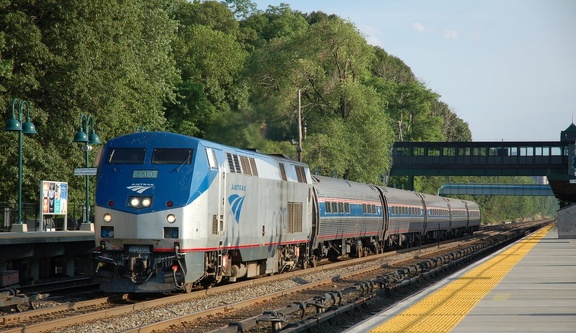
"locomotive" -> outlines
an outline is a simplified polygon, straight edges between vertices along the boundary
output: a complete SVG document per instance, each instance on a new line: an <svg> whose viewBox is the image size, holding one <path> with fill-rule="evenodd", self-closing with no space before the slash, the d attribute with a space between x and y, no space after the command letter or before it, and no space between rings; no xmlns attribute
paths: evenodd
<svg viewBox="0 0 576 333"><path fill-rule="evenodd" d="M168 132L138 132L109 140L99 154L97 165L95 224L96 249L93 256L97 262L95 276L103 292L152 293L180 290L188 292L197 286L209 287L221 282L283 272L315 265L317 260L347 255L358 256L381 252L390 247L414 245L421 241L457 236L479 230L480 212L478 205L471 201L450 199L409 191L315 175L311 174L307 165L283 156L262 154L256 151L236 148L193 137Z"/></svg>

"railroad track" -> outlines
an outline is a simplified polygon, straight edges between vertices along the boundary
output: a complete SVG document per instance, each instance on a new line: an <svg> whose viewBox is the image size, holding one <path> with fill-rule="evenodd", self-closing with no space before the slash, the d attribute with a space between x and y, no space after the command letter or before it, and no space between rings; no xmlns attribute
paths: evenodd
<svg viewBox="0 0 576 333"><path fill-rule="evenodd" d="M319 310L326 312L324 308L319 306L306 306L302 313L294 309L292 304L317 304L332 306L329 299L323 299L341 290L355 299L369 299L375 296L354 295L354 289L364 293L366 289L381 289L389 292L400 288L404 282L396 276L402 275L406 268L425 262L430 262L430 256L437 257L463 248L481 239L487 239L501 231L479 232L474 239L441 244L433 244L423 248L371 256L354 260L350 262L340 262L318 267L304 271L297 271L195 292L188 294L181 294L152 300L136 301L117 295L114 300L109 297L100 299L63 305L57 308L40 309L17 314L0 317L0 332L87 332L95 330L102 332L135 332L168 331L205 332L221 328L233 322L241 323L243 320L263 322L270 329L273 322L281 322L285 324L285 317L279 318L278 309L284 309L290 304L296 320L300 320L307 314L316 315ZM386 276L393 284L372 283L370 288L365 283L379 277ZM339 301L352 304L359 301L347 299ZM519 229L518 234L524 233Z"/></svg>
<svg viewBox="0 0 576 333"><path fill-rule="evenodd" d="M470 242L477 244L459 245L457 250L450 246L408 259L387 263L383 266L372 263L368 268L354 268L351 272L315 282L305 286L299 286L280 292L236 303L232 306L224 307L174 318L134 329L124 332L184 332L193 333L207 332L214 333L237 332L303 332L315 326L334 320L339 316L347 312L360 309L373 298L385 296L390 305L398 300L399 295L404 294L402 298L447 275L460 266L476 257L488 254L524 235L524 230L505 235L489 236L487 240ZM325 332L323 328L314 331Z"/></svg>
<svg viewBox="0 0 576 333"><path fill-rule="evenodd" d="M66 279L27 286L22 286L18 285L5 287L0 290L0 313L4 314L14 312L22 312L35 309L35 305L39 301L48 299L50 297L54 298L56 296L64 297L68 295L76 294L87 291L94 291L98 289L98 284L94 282L89 278L76 278L74 279Z"/></svg>
<svg viewBox="0 0 576 333"><path fill-rule="evenodd" d="M76 291L79 290L88 290L97 289L98 284L94 282L91 278L71 278L69 279L65 279L38 284L18 287L19 291L24 294L37 293L48 293L53 294L63 292L69 292L72 290Z"/></svg>

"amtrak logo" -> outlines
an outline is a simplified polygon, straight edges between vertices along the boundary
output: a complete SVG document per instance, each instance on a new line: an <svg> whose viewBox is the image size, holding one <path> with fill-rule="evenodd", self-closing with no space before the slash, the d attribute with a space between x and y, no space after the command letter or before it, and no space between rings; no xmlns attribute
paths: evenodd
<svg viewBox="0 0 576 333"><path fill-rule="evenodd" d="M140 194L153 187L153 185L139 184L135 185L132 185L127 187L127 189L131 190Z"/></svg>
<svg viewBox="0 0 576 333"><path fill-rule="evenodd" d="M237 194L232 194L234 195L229 196L228 200L231 206L232 213L233 213L237 223L239 223L240 216L244 201L245 197L243 195L242 197Z"/></svg>

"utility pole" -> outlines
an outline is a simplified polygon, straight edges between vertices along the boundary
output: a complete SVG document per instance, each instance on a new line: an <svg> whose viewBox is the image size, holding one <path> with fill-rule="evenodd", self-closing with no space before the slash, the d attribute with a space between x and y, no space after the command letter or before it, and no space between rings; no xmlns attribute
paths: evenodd
<svg viewBox="0 0 576 333"><path fill-rule="evenodd" d="M298 93L298 144L297 149L298 157L298 161L302 162L302 124L301 103L301 91L299 88Z"/></svg>

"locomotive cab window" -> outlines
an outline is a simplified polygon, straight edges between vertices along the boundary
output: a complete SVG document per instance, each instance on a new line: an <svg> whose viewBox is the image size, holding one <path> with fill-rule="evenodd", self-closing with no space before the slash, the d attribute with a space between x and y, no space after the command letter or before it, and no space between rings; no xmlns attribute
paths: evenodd
<svg viewBox="0 0 576 333"><path fill-rule="evenodd" d="M209 164L211 169L215 169L218 168L218 165L215 151L214 150L210 148L206 148L206 151Z"/></svg>
<svg viewBox="0 0 576 333"><path fill-rule="evenodd" d="M146 152L146 148L112 148L108 150L108 155L106 161L110 164L143 164L144 162Z"/></svg>
<svg viewBox="0 0 576 333"><path fill-rule="evenodd" d="M192 148L157 148L153 150L152 159L152 164L190 164L192 159Z"/></svg>

